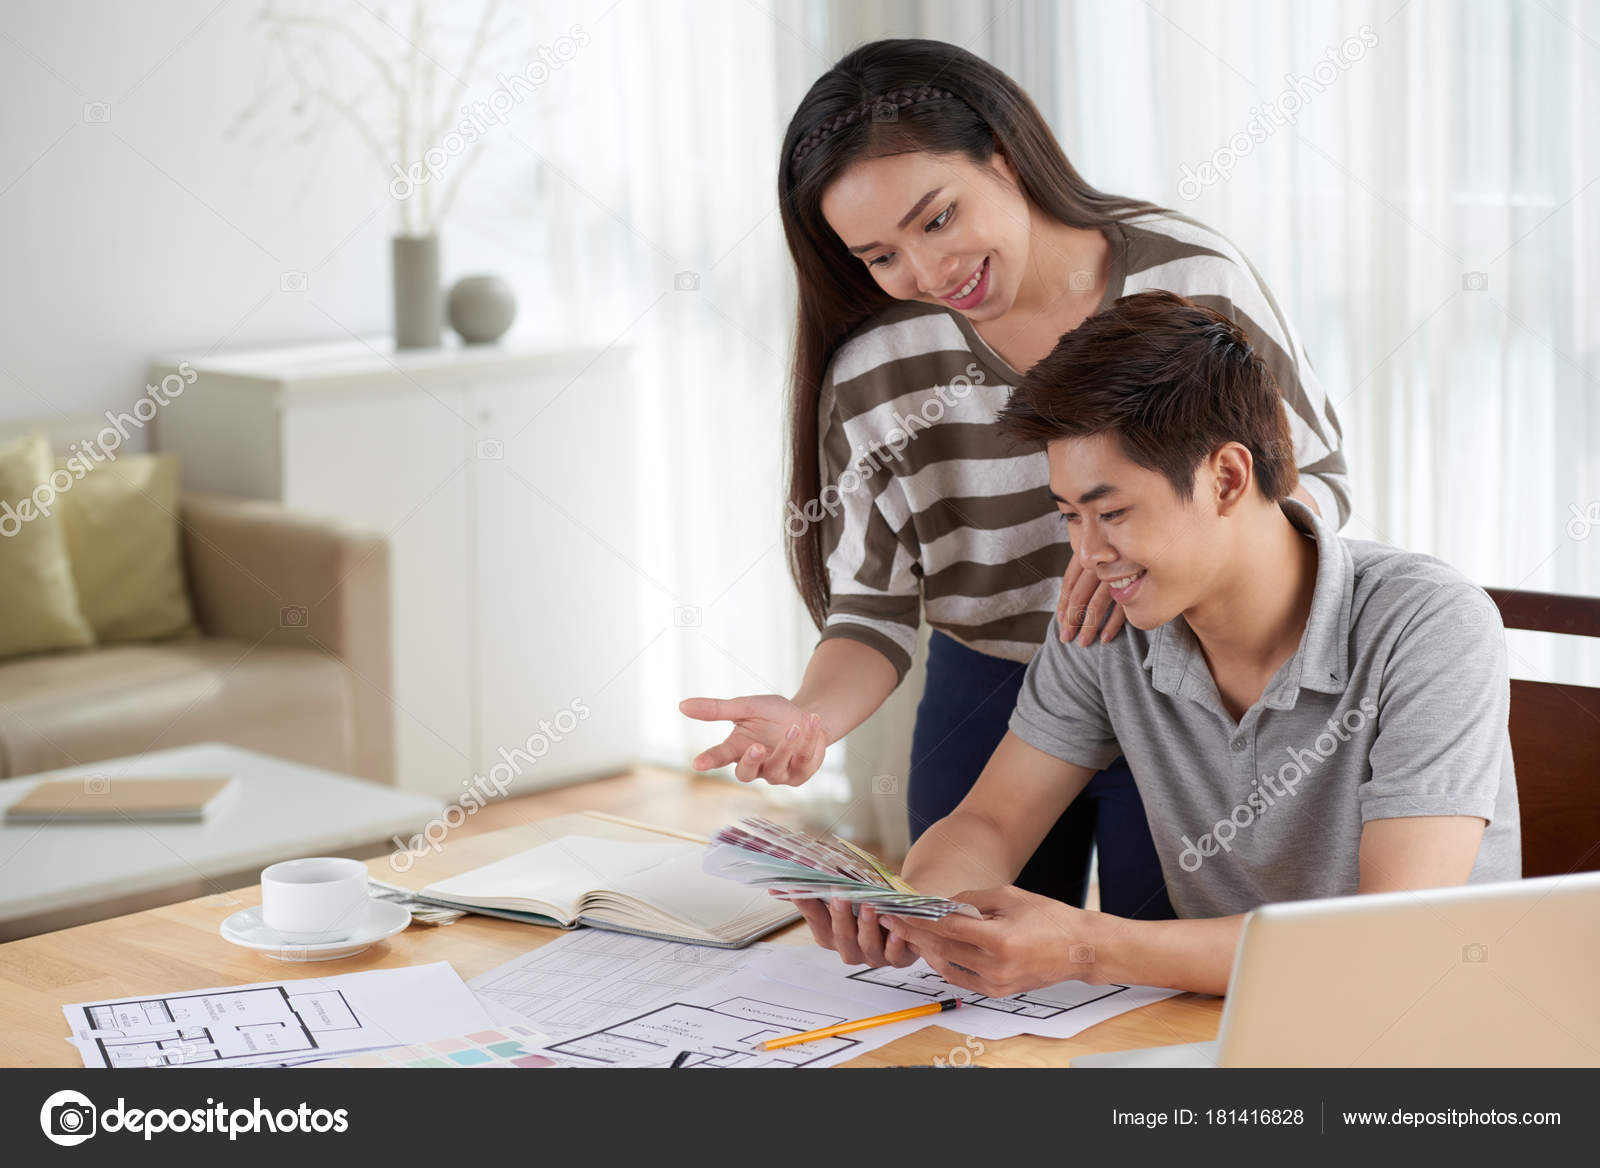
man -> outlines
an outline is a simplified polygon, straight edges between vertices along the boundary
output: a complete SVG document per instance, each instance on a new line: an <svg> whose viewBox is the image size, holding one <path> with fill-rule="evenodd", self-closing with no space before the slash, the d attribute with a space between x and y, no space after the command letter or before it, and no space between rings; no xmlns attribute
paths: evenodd
<svg viewBox="0 0 1600 1168"><path fill-rule="evenodd" d="M1052 491L1076 555L1107 583L1132 628L1107 644L1062 644L1054 626L1031 662L1007 734L966 799L912 847L903 875L915 888L975 904L986 920L953 915L935 923L852 913L844 903L800 902L816 939L850 963L907 965L919 955L952 984L997 997L1071 978L1225 993L1244 913L1265 902L1519 878L1519 820L1507 724L1509 691L1502 624L1487 594L1437 559L1344 537L1290 496L1297 483L1287 419L1267 369L1231 320L1167 292L1127 296L1069 333L1022 380L999 420L1014 438L1046 442ZM1118 749L1127 756L1145 805L1177 921L1137 921L1079 909L1010 886L1050 823Z"/></svg>

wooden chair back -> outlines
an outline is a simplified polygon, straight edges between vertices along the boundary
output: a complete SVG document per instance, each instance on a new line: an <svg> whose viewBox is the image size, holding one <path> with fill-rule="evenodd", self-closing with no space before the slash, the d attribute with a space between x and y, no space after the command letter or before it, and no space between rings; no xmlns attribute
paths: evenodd
<svg viewBox="0 0 1600 1168"><path fill-rule="evenodd" d="M1510 729L1521 818L1523 876L1532 877L1600 869L1600 688L1515 679L1510 682ZM1507 628L1600 638L1600 598L1489 589Z"/></svg>

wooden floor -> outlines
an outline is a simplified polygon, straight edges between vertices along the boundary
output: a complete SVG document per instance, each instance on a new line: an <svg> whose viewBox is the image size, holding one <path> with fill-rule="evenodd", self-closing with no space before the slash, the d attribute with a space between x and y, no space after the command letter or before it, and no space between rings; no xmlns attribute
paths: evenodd
<svg viewBox="0 0 1600 1168"><path fill-rule="evenodd" d="M410 965L447 959L466 980L561 935L560 931L472 915L443 928L414 926L352 958L310 966L282 964L222 941L217 928L230 913L259 902L259 887L249 886L0 945L0 1066L79 1066L82 1062L67 1041L62 1005L82 1001ZM689 773L645 767L623 775L502 801L475 812L453 834L474 834L573 811L598 810L709 835L717 826L751 813L794 824L795 818L756 789ZM1079 1054L1211 1039L1220 1019L1221 999L1185 994L1107 1021L1068 1041L1026 1037L980 1042L932 1025L846 1064L865 1067L929 1063L933 1058L995 1066L1062 1066ZM780 943L812 944L802 923L769 938ZM381 879L387 860L368 861L375 876Z"/></svg>

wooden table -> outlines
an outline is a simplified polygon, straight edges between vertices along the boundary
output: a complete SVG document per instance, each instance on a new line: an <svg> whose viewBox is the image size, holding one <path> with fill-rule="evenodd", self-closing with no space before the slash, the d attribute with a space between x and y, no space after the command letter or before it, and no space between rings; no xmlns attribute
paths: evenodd
<svg viewBox="0 0 1600 1168"><path fill-rule="evenodd" d="M0 1066L82 1066L70 1043L61 1006L75 1002L279 979L309 977L446 960L467 980L561 935L562 931L470 915L447 927L415 926L351 958L314 964L285 964L222 941L217 928L226 915L259 902L259 887L249 886L0 945ZM934 1025L856 1058L845 1066L872 1067L925 1063L937 1058L971 1061L987 1066L1062 1066L1081 1054L1213 1039L1220 1020L1222 998L1185 994L1113 1018L1067 1040L1026 1037L982 1042ZM458 830L463 835L576 810L596 809L703 832L752 811L783 818L758 790L675 772L642 768L627 775L514 799L480 811ZM781 943L811 944L803 923L768 938ZM373 874L382 877L386 859L368 861Z"/></svg>

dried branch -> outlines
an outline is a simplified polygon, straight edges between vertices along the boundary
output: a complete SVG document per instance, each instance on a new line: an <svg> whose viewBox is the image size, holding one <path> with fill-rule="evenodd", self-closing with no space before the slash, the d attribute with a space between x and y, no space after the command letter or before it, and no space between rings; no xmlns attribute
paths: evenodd
<svg viewBox="0 0 1600 1168"><path fill-rule="evenodd" d="M434 222L430 226L435 227L445 219L466 176L472 168L487 152L480 143L471 150L463 159L455 174L447 181L444 195Z"/></svg>
<svg viewBox="0 0 1600 1168"><path fill-rule="evenodd" d="M456 46L468 29L435 20L431 0L411 0L409 39L382 8L371 15L396 39L409 41L409 52L379 53L349 22L313 12L280 10L272 0L257 15L281 50L295 90L290 111L298 124L297 144L315 136L329 120L320 114L327 109L354 129L388 180L392 162L404 166L443 141L482 64L487 49L518 24L514 16L501 28L504 0L487 0L467 46L459 74L454 74L436 59L442 29ZM447 215L465 179L484 154L481 141L471 145L446 179L418 184L419 198L400 200L401 232L411 235L434 230ZM350 71L330 58L329 43L347 41L376 72L380 85L372 86L365 77L354 93L339 83ZM277 84L260 94L237 115L230 133L261 123L269 98L282 88ZM438 107L436 70L453 79L446 105ZM312 38L311 31L330 34Z"/></svg>
<svg viewBox="0 0 1600 1168"><path fill-rule="evenodd" d="M318 27L328 29L354 45L377 71L380 77L397 99L403 101L405 96L390 64L379 55L352 29L342 22L326 18L300 14L280 13L270 7L262 12L263 19L280 24L285 30L295 26Z"/></svg>
<svg viewBox="0 0 1600 1168"><path fill-rule="evenodd" d="M443 136L454 112L458 109L468 86L468 79L474 74L482 51L489 38L489 31L499 4L499 0L489 0L475 33L475 37L438 123L433 130L432 139L438 142Z"/></svg>
<svg viewBox="0 0 1600 1168"><path fill-rule="evenodd" d="M368 146L381 169L386 167L389 160L382 144L369 126L346 101L327 87L314 84L307 79L295 57L294 51L287 42L287 34L280 31L273 35L279 38L284 51L286 66L301 92L325 102L342 116L357 132Z"/></svg>

